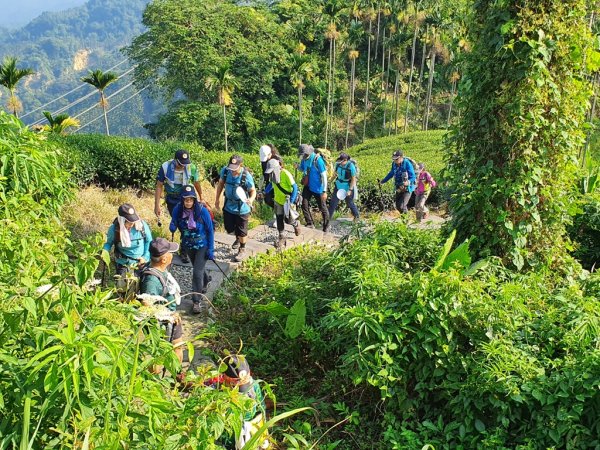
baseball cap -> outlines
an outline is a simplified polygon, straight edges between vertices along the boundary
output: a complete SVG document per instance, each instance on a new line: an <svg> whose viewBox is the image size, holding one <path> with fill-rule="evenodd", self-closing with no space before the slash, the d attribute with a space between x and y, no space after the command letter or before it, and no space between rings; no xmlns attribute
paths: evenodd
<svg viewBox="0 0 600 450"><path fill-rule="evenodd" d="M338 156L337 161L346 161L350 159L350 156L346 153L340 153L339 158Z"/></svg>
<svg viewBox="0 0 600 450"><path fill-rule="evenodd" d="M314 148L312 145L306 144L301 144L298 149L298 156L310 156L313 152L314 154Z"/></svg>
<svg viewBox="0 0 600 450"><path fill-rule="evenodd" d="M229 160L229 162L227 168L229 170L234 171L238 170L240 166L243 162L243 158L241 156L237 155L233 155Z"/></svg>
<svg viewBox="0 0 600 450"><path fill-rule="evenodd" d="M151 257L159 257L169 252L173 253L179 250L179 244L171 242L164 238L158 237L153 240L150 244L149 250Z"/></svg>
<svg viewBox="0 0 600 450"><path fill-rule="evenodd" d="M392 160L396 160L402 157L404 157L403 152L400 150L396 151L395 151L392 156Z"/></svg>
<svg viewBox="0 0 600 450"><path fill-rule="evenodd" d="M181 150L177 150L175 154L175 158L179 164L184 165L189 165L191 162L189 154L186 150L180 149Z"/></svg>
<svg viewBox="0 0 600 450"><path fill-rule="evenodd" d="M182 187L181 196L183 198L191 197L196 198L197 198L196 193L194 186L190 185L186 185Z"/></svg>
<svg viewBox="0 0 600 450"><path fill-rule="evenodd" d="M135 222L139 220L141 220L140 219L134 208L131 204L127 203L126 203L119 206L118 211L118 215L125 218L128 222Z"/></svg>
<svg viewBox="0 0 600 450"><path fill-rule="evenodd" d="M262 145L259 150L259 157L261 162L266 162L272 155L272 150L270 146L268 145Z"/></svg>
<svg viewBox="0 0 600 450"><path fill-rule="evenodd" d="M241 378L240 372L244 371L247 373L241 375L244 376L250 374L250 370L249 365L245 357L241 355L229 355L222 361L225 363L226 367L224 374L231 378Z"/></svg>

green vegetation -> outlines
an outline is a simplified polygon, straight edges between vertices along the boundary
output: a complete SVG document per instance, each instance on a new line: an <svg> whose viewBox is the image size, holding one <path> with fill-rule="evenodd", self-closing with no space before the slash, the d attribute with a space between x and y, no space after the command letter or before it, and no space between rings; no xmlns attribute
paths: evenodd
<svg viewBox="0 0 600 450"><path fill-rule="evenodd" d="M409 229L402 224L379 223L367 232L356 229L356 240L344 243L334 252L311 245L249 261L236 275L219 301L219 332L231 342L241 340L255 368L278 385L279 399L291 406L315 405L320 415L307 423L299 420L281 431L293 436L300 434L314 441L333 423L342 422L321 444L339 442L338 449L387 448L421 448L429 443L437 449L472 448L593 448L599 445L600 417L598 394L600 367L600 307L597 301L598 276L583 280L576 276L557 280L552 270L521 275L503 267L498 258L472 262L466 244L451 252L436 233ZM289 317L303 325L298 336L291 333Z"/></svg>
<svg viewBox="0 0 600 450"><path fill-rule="evenodd" d="M597 53L593 53L585 2L581 0L564 1L560 0L534 1L523 0L512 3L481 1L475 5L476 19L471 30L474 49L467 57L467 75L462 84L462 92L459 103L464 107L464 116L453 137L452 154L448 157L450 181L455 190L450 205L452 223L462 240L475 235L472 245L477 255L497 255L518 269L555 263L559 265L566 251L565 230L574 196L573 177L577 170L573 163L584 142L583 128L590 90L584 75L599 68ZM499 52L499 45L505 46L506 51Z"/></svg>

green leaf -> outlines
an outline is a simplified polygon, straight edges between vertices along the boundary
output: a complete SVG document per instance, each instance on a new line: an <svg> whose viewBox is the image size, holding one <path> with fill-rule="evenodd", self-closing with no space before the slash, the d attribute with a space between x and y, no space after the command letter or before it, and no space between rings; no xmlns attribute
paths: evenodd
<svg viewBox="0 0 600 450"><path fill-rule="evenodd" d="M302 332L305 325L306 312L306 308L304 299L296 301L292 307L288 316L286 323L285 332L287 336L293 339L299 336Z"/></svg>
<svg viewBox="0 0 600 450"><path fill-rule="evenodd" d="M446 241L444 245L436 263L434 267L435 270L440 270L442 267L446 258L450 252L456 235L456 231L454 229Z"/></svg>
<svg viewBox="0 0 600 450"><path fill-rule="evenodd" d="M264 438L263 434L271 427L278 422L292 416L305 411L314 409L309 407L302 407L278 415L272 418L260 427L257 431L251 438L249 441L247 441L242 450L254 450L259 440Z"/></svg>
<svg viewBox="0 0 600 450"><path fill-rule="evenodd" d="M469 266L463 273L464 276L469 276L473 275L478 271L485 268L489 265L489 261L484 259L485 260L481 260L477 261Z"/></svg>
<svg viewBox="0 0 600 450"><path fill-rule="evenodd" d="M485 424L480 420L478 419L476 419L474 424L476 429L480 432L484 432L486 428Z"/></svg>
<svg viewBox="0 0 600 450"><path fill-rule="evenodd" d="M275 301L273 301L265 305L258 304L252 306L258 311L262 311L267 312L275 316L284 316L290 314L290 310L287 307L280 303Z"/></svg>
<svg viewBox="0 0 600 450"><path fill-rule="evenodd" d="M461 244L449 254L446 258L442 267L442 270L446 270L452 267L455 262L458 262L463 269L468 267L471 263L471 257L469 251L469 241L468 239Z"/></svg>

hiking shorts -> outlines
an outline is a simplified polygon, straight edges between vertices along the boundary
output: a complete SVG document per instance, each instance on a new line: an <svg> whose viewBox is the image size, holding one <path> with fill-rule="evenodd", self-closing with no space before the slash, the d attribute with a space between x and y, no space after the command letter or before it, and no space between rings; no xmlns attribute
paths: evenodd
<svg viewBox="0 0 600 450"><path fill-rule="evenodd" d="M250 214L246 214L240 215L231 213L225 210L223 210L224 225L225 229L228 234L235 234L236 237L246 237L248 232L248 225Z"/></svg>

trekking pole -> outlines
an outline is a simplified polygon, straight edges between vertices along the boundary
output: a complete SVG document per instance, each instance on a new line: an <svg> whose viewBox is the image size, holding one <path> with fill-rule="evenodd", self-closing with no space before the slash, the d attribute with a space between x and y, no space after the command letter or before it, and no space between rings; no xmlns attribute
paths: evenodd
<svg viewBox="0 0 600 450"><path fill-rule="evenodd" d="M103 267L101 277L101 288L103 289L106 287L105 278L107 266L105 262L103 261L102 260Z"/></svg>
<svg viewBox="0 0 600 450"><path fill-rule="evenodd" d="M380 205L383 212L384 211L385 211L384 201L383 198L383 194L382 190L381 183L380 179L377 179L378 187L380 196L379 194Z"/></svg>

